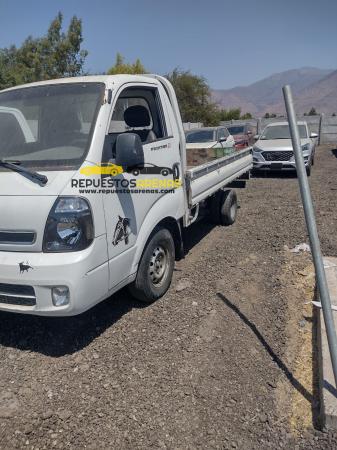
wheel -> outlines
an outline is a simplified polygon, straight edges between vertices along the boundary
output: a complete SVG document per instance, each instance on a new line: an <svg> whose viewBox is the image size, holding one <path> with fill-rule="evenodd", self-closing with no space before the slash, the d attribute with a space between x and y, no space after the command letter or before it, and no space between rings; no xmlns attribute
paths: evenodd
<svg viewBox="0 0 337 450"><path fill-rule="evenodd" d="M161 171L161 175L166 176L169 174L169 173L168 169L164 169Z"/></svg>
<svg viewBox="0 0 337 450"><path fill-rule="evenodd" d="M216 224L225 225L225 226L233 224L235 222L237 214L237 199L236 192L232 190L221 191L216 192L211 198L210 211L210 216L212 223Z"/></svg>
<svg viewBox="0 0 337 450"><path fill-rule="evenodd" d="M138 176L140 172L138 169L133 170L132 172L134 176Z"/></svg>
<svg viewBox="0 0 337 450"><path fill-rule="evenodd" d="M220 211L220 217L222 225L226 226L231 225L235 222L237 215L238 206L237 201L237 196L235 191L233 190L227 190L223 192L223 194L222 205Z"/></svg>
<svg viewBox="0 0 337 450"><path fill-rule="evenodd" d="M118 170L115 169L111 170L110 175L112 176L116 176L117 175L117 171Z"/></svg>
<svg viewBox="0 0 337 450"><path fill-rule="evenodd" d="M144 251L139 264L136 278L134 282L129 286L129 290L132 295L139 300L146 303L151 303L163 296L168 289L171 283L174 268L175 254L175 248L173 238L170 232L164 228L159 228L154 231L150 237Z"/></svg>
<svg viewBox="0 0 337 450"><path fill-rule="evenodd" d="M223 191L218 191L210 197L210 219L211 223L218 225L221 224L220 212L222 204L222 195Z"/></svg>
<svg viewBox="0 0 337 450"><path fill-rule="evenodd" d="M306 173L309 178L311 174L311 165L310 165L306 167Z"/></svg>

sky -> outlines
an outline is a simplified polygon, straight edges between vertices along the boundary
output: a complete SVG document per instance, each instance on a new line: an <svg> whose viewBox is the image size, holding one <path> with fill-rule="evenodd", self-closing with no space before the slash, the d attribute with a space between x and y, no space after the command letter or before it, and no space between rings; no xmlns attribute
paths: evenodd
<svg viewBox="0 0 337 450"><path fill-rule="evenodd" d="M327 69L337 69L336 47L337 39L337 0L192 0L43 0L0 0L0 49L15 43L18 47L29 34L35 37L45 34L51 21L60 10L64 16L64 28L68 26L70 18L75 15L83 20L83 48L89 51L85 68L89 73L103 73L114 63L116 53L121 52L130 63L139 57L149 72L165 74L177 67L205 77L212 88L225 89L240 85L247 85L275 73L302 67L315 67Z"/></svg>

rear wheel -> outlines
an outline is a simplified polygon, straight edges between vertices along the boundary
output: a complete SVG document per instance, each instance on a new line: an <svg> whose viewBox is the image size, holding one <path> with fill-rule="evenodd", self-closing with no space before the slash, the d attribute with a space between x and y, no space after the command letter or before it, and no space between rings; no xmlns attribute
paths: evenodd
<svg viewBox="0 0 337 450"><path fill-rule="evenodd" d="M129 286L129 290L132 295L139 300L146 303L151 303L163 296L168 289L171 283L174 266L175 256L175 250L173 238L170 232L164 228L159 228L154 231L147 244L140 261L136 278L134 282Z"/></svg>
<svg viewBox="0 0 337 450"><path fill-rule="evenodd" d="M231 190L221 191L216 192L211 198L210 203L210 218L213 224L218 224L227 226L234 223L236 219L238 206L237 203L237 196L235 191Z"/></svg>
<svg viewBox="0 0 337 450"><path fill-rule="evenodd" d="M311 165L310 165L306 167L306 173L309 178L311 174Z"/></svg>
<svg viewBox="0 0 337 450"><path fill-rule="evenodd" d="M235 222L237 215L238 204L237 203L237 196L235 191L231 190L226 190L228 191L224 191L223 195L222 204L220 212L221 223L226 226L231 225Z"/></svg>

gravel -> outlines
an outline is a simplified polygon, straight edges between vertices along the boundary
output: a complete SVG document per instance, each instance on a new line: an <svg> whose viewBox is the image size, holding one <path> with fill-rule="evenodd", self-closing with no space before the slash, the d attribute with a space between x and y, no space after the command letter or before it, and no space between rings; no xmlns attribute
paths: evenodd
<svg viewBox="0 0 337 450"><path fill-rule="evenodd" d="M300 274L310 260L310 253L302 252L295 254L288 251L297 245L308 242L296 178L290 175L274 174L254 178L248 182L247 189L237 191L241 206L236 224L230 227L215 227L203 222L194 225L189 231L186 244L187 256L176 264L173 285L165 297L154 304L146 306L132 300L124 290L81 316L61 319L30 317L0 312L0 449L103 448L130 449L253 449L306 448L329 449L337 448L337 435L332 432L323 432L313 426L294 429L292 425L292 407L279 409L279 399L283 392L296 392L308 398L308 408L313 410L313 423L317 423L317 390L307 391L293 373L295 356L289 360L289 305L296 280L306 278ZM326 145L318 149L310 183L312 188L323 252L327 256L337 256L336 220L337 216L337 159ZM300 314L291 331L292 339L311 327ZM288 276L285 282L282 274L286 269Z"/></svg>

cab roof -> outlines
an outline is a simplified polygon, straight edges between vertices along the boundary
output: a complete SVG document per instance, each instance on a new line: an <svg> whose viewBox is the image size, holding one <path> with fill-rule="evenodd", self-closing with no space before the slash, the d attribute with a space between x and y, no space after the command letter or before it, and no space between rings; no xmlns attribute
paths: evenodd
<svg viewBox="0 0 337 450"><path fill-rule="evenodd" d="M9 88L5 89L0 92L11 91L9 90L19 89L27 87L34 87L39 86L59 84L72 83L103 83L111 86L115 84L120 85L129 82L149 82L149 78L152 82L157 80L153 75L148 74L140 75L118 74L120 75L96 75L73 77L68 77L41 81L19 85Z"/></svg>

